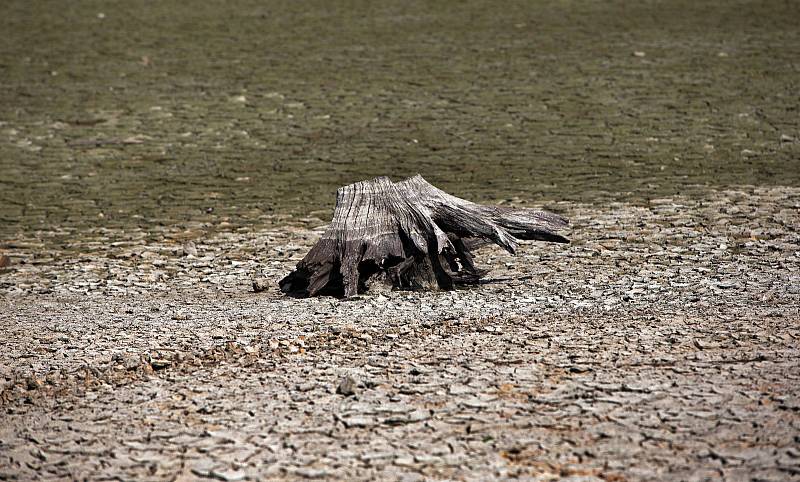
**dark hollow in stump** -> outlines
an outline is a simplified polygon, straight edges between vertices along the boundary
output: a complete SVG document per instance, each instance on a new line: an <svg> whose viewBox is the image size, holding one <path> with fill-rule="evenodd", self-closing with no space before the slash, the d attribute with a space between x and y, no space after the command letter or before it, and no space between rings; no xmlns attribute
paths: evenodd
<svg viewBox="0 0 800 482"><path fill-rule="evenodd" d="M470 251L483 244L494 243L514 254L519 240L535 240L563 243L570 241L553 231L567 226L567 220L555 214L531 209L481 205L458 198L438 189L418 175L396 183L385 176L339 188L332 222L320 240L297 265L295 270L279 282L283 293L298 297L325 295L351 297L364 292L377 282L399 289L451 289L457 284L476 284L487 271L475 267Z"/></svg>

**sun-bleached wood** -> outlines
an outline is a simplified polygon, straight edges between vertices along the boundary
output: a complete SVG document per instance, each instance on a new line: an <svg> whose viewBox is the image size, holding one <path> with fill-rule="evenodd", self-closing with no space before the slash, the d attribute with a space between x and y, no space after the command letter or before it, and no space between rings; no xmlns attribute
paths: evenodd
<svg viewBox="0 0 800 482"><path fill-rule="evenodd" d="M475 267L470 250L482 244L494 243L514 254L519 240L536 240L564 243L569 241L554 231L568 226L565 219L552 213L530 209L481 205L455 197L435 187L418 175L396 183L385 176L339 188L332 222L319 241L297 265L296 269L279 282L283 292L293 296L329 295L351 297L365 291L374 283L387 284L394 288L407 289L438 288L451 290L455 284L476 284L486 272Z"/></svg>

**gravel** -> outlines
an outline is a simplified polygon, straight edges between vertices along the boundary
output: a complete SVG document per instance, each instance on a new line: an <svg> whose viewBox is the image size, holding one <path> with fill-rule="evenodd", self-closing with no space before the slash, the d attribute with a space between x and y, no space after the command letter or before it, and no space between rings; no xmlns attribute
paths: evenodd
<svg viewBox="0 0 800 482"><path fill-rule="evenodd" d="M476 262L493 270L485 284L451 292L375 292L350 300L285 298L275 284L305 253L325 228L320 220L280 221L263 229L219 228L176 232L164 226L144 231L86 231L65 247L62 233L39 232L37 236L10 240L2 249L12 262L0 272L0 479L65 478L193 479L239 480L279 478L416 479L436 478L481 480L514 477L582 480L744 478L783 480L800 477L800 349L800 188L743 188L708 192L704 197L653 199L647 205L615 204L604 206L564 203L548 206L572 219L571 245L525 244L515 257L489 247L477 252ZM254 280L265 290L253 292Z"/></svg>

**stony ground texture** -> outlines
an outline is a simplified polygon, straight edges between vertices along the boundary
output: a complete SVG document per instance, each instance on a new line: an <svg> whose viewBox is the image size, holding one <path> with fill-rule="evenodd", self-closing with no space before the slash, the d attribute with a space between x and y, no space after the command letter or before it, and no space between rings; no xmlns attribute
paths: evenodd
<svg viewBox="0 0 800 482"><path fill-rule="evenodd" d="M742 187L735 190L709 191L703 199L656 199L645 205L593 206L565 203L548 206L573 220L570 246L526 244L515 257L487 247L478 253L478 262L493 269L486 284L463 291L426 293L400 292L372 293L353 300L284 298L274 286L321 234L322 223L313 219L288 227L280 223L254 232L232 228L204 236L182 232L90 232L70 250L84 255L64 256L57 231L14 240L12 263L0 276L0 479L150 479L154 480L302 478L371 479L464 479L689 480L709 478L787 480L800 478L800 246L800 189ZM253 278L271 288L253 294Z"/></svg>
<svg viewBox="0 0 800 482"><path fill-rule="evenodd" d="M800 313L800 179L797 81L800 70L800 10L786 0L516 1L358 2L236 0L156 3L8 0L0 17L0 379L0 479L117 479L144 480L309 478L362 479L498 479L510 477L625 480L710 478L788 480L800 478ZM485 285L449 293L377 292L351 301L286 299L274 287L321 234L337 187L377 175L403 177L419 173L448 192L481 202L570 201L543 206L573 219L570 246L525 245L516 258L489 248L478 253L478 261L494 271ZM272 288L254 294L252 282Z"/></svg>

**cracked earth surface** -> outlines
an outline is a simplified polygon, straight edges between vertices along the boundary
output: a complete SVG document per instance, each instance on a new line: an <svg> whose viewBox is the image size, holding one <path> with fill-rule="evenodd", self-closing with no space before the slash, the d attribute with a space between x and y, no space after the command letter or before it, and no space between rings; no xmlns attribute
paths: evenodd
<svg viewBox="0 0 800 482"><path fill-rule="evenodd" d="M322 223L308 218L305 224L195 236L193 242L165 227L161 239L144 241L136 232L115 233L113 247L108 232L87 233L82 258L59 257L47 234L16 240L15 258L2 274L2 412L0 416L0 478L218 480L309 478L348 479L441 479L704 480L788 480L800 477L800 352L797 348L800 325L799 191L793 188L746 188L710 192L704 199L660 198L644 206L617 204L602 208L565 202L554 207L573 221L570 245L525 244L516 257L488 247L479 251L476 261L493 269L486 283L476 288L434 293L394 292L370 293L353 300L284 298L274 286L320 235ZM249 292L253 276L272 287L261 293Z"/></svg>

